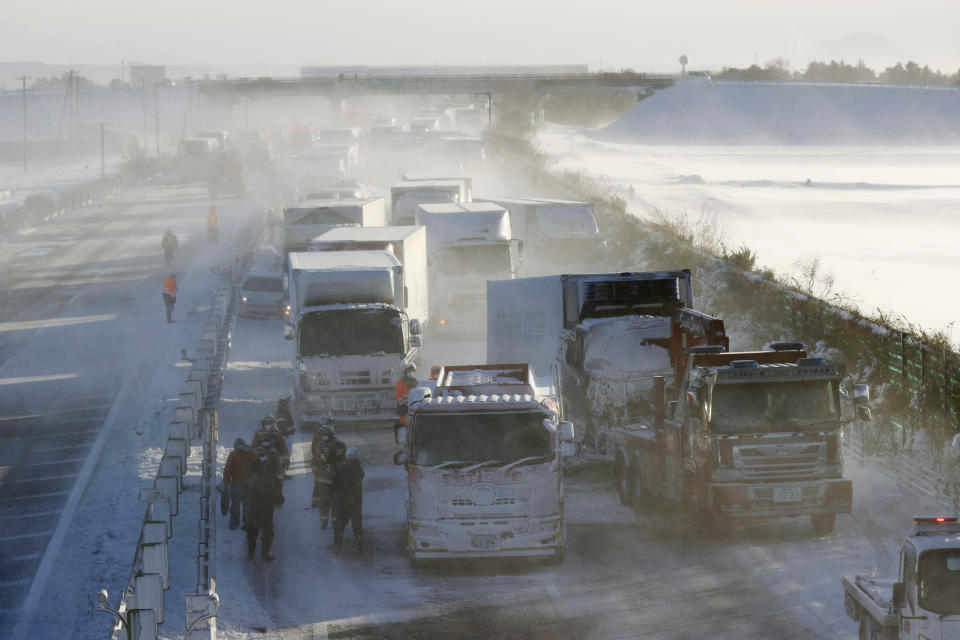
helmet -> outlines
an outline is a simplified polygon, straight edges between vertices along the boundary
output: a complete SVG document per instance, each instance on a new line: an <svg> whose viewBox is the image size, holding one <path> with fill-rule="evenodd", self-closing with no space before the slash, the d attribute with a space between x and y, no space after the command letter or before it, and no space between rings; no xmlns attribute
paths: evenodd
<svg viewBox="0 0 960 640"><path fill-rule="evenodd" d="M406 374L411 374L411 375L416 371L416 367L417 366L412 363L408 363L408 364L404 366L403 371Z"/></svg>
<svg viewBox="0 0 960 640"><path fill-rule="evenodd" d="M260 427L268 427L276 424L276 420L274 416L267 415L263 418L260 423Z"/></svg>
<svg viewBox="0 0 960 640"><path fill-rule="evenodd" d="M345 454L345 459L359 459L359 455L357 447L347 447Z"/></svg>
<svg viewBox="0 0 960 640"><path fill-rule="evenodd" d="M234 448L239 448L248 446L247 445L243 438L237 438L234 443Z"/></svg>

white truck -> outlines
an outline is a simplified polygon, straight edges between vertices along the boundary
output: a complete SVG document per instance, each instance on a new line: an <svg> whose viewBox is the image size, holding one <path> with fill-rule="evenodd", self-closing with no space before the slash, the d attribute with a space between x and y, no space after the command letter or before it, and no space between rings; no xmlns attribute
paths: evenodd
<svg viewBox="0 0 960 640"><path fill-rule="evenodd" d="M566 540L562 456L572 454L573 426L559 421L549 390L538 386L529 367L524 364L449 365L441 368L435 380L424 380L411 390L404 423L395 427L396 442L404 448L393 457L396 464L406 466L408 491L406 507L408 529L407 548L412 564L429 559L540 556L562 561Z"/></svg>
<svg viewBox="0 0 960 640"><path fill-rule="evenodd" d="M559 272L574 273L595 270L598 264L603 264L606 245L599 231L592 205L586 202L508 196L503 197L476 198L475 200L495 203L510 211L511 227L523 260L524 274L530 276L555 274Z"/></svg>
<svg viewBox="0 0 960 640"><path fill-rule="evenodd" d="M418 204L441 203L463 203L472 201L471 182L470 178L436 178L412 179L405 177L403 181L395 184L391 187L391 225L413 225L415 218L415 209Z"/></svg>
<svg viewBox="0 0 960 640"><path fill-rule="evenodd" d="M863 576L846 576L842 578L844 590L844 607L847 615L859 625L859 639L867 640L960 640L960 524L957 517L935 517L914 517L915 531L904 542L901 550L898 579L880 579Z"/></svg>
<svg viewBox="0 0 960 640"><path fill-rule="evenodd" d="M384 199L379 197L370 198L318 200L307 200L295 206L284 209L283 216L285 243L284 247L286 252L305 250L309 241L331 228L347 226L354 227L383 227L386 222Z"/></svg>
<svg viewBox="0 0 960 640"><path fill-rule="evenodd" d="M484 332L486 314L485 293L487 279L507 279L515 277L518 264L515 244L512 240L509 216L505 208L489 203L464 203L460 204L421 204L416 207L416 224L424 226L427 232L428 270L431 292L431 314L435 329L465 331L481 338Z"/></svg>
<svg viewBox="0 0 960 640"><path fill-rule="evenodd" d="M426 331L428 324L427 260L426 233L424 227L410 226L386 227L337 227L327 231L310 241L307 247L307 251L368 251L385 250L394 255L403 267L404 275L404 298L405 310L409 317L419 320L422 331Z"/></svg>
<svg viewBox="0 0 960 640"><path fill-rule="evenodd" d="M287 339L294 340L294 419L301 428L309 428L328 416L347 421L394 421L396 416L395 383L405 365L418 361L421 342L421 324L412 314L421 312L407 304L407 298L421 300L426 297L410 292L425 285L422 275L407 279L404 267L393 253L383 250L368 251L334 251L294 252L289 255L290 318L284 332Z"/></svg>

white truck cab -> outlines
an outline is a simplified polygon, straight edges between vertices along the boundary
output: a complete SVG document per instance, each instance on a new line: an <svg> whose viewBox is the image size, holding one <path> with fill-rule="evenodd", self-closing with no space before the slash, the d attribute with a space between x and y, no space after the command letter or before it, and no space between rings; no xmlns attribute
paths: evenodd
<svg viewBox="0 0 960 640"><path fill-rule="evenodd" d="M843 577L845 611L850 618L859 623L859 638L871 640L887 639L910 640L960 640L960 523L956 517L934 516L914 517L915 532L905 540L900 553L899 575L897 579L879 579L863 576Z"/></svg>

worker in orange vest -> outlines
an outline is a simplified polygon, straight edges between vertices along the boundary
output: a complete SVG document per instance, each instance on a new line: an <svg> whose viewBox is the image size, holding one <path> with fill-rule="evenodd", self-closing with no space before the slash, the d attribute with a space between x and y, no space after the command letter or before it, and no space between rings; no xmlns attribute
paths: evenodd
<svg viewBox="0 0 960 640"><path fill-rule="evenodd" d="M163 299L166 306L166 312L167 322L170 323L176 322L172 319L172 314L176 301L176 296L178 289L175 278L177 277L174 273L170 273L165 279L163 283Z"/></svg>
<svg viewBox="0 0 960 640"><path fill-rule="evenodd" d="M396 385L395 391L397 407L399 407L403 404L408 402L410 390L418 386L418 382L415 376L416 366L411 363L405 366L403 372ZM401 424L406 424L406 415L401 415L399 419Z"/></svg>
<svg viewBox="0 0 960 640"><path fill-rule="evenodd" d="M207 238L209 243L216 243L218 240L218 218L215 204L212 204L209 209L208 216Z"/></svg>

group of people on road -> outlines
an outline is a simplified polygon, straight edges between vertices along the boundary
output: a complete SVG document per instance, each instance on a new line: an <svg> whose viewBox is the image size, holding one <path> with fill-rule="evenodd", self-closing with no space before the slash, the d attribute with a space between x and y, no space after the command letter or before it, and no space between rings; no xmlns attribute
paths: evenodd
<svg viewBox="0 0 960 640"><path fill-rule="evenodd" d="M290 462L290 450L274 416L265 416L250 445L241 438L236 439L223 471L223 490L229 494L230 530L242 526L247 536L247 560L254 560L258 536L261 540L261 560L270 561L274 559L270 552L274 536L273 511L284 504L283 485ZM348 523L352 524L356 551L362 554L363 544L362 511L362 482L364 474L356 447L348 447L336 437L332 418L319 426L311 443L311 469L314 475L314 485L311 506L320 509L321 528L326 529L332 512L334 533L333 549L341 552L343 535ZM292 434L293 424L285 425Z"/></svg>

